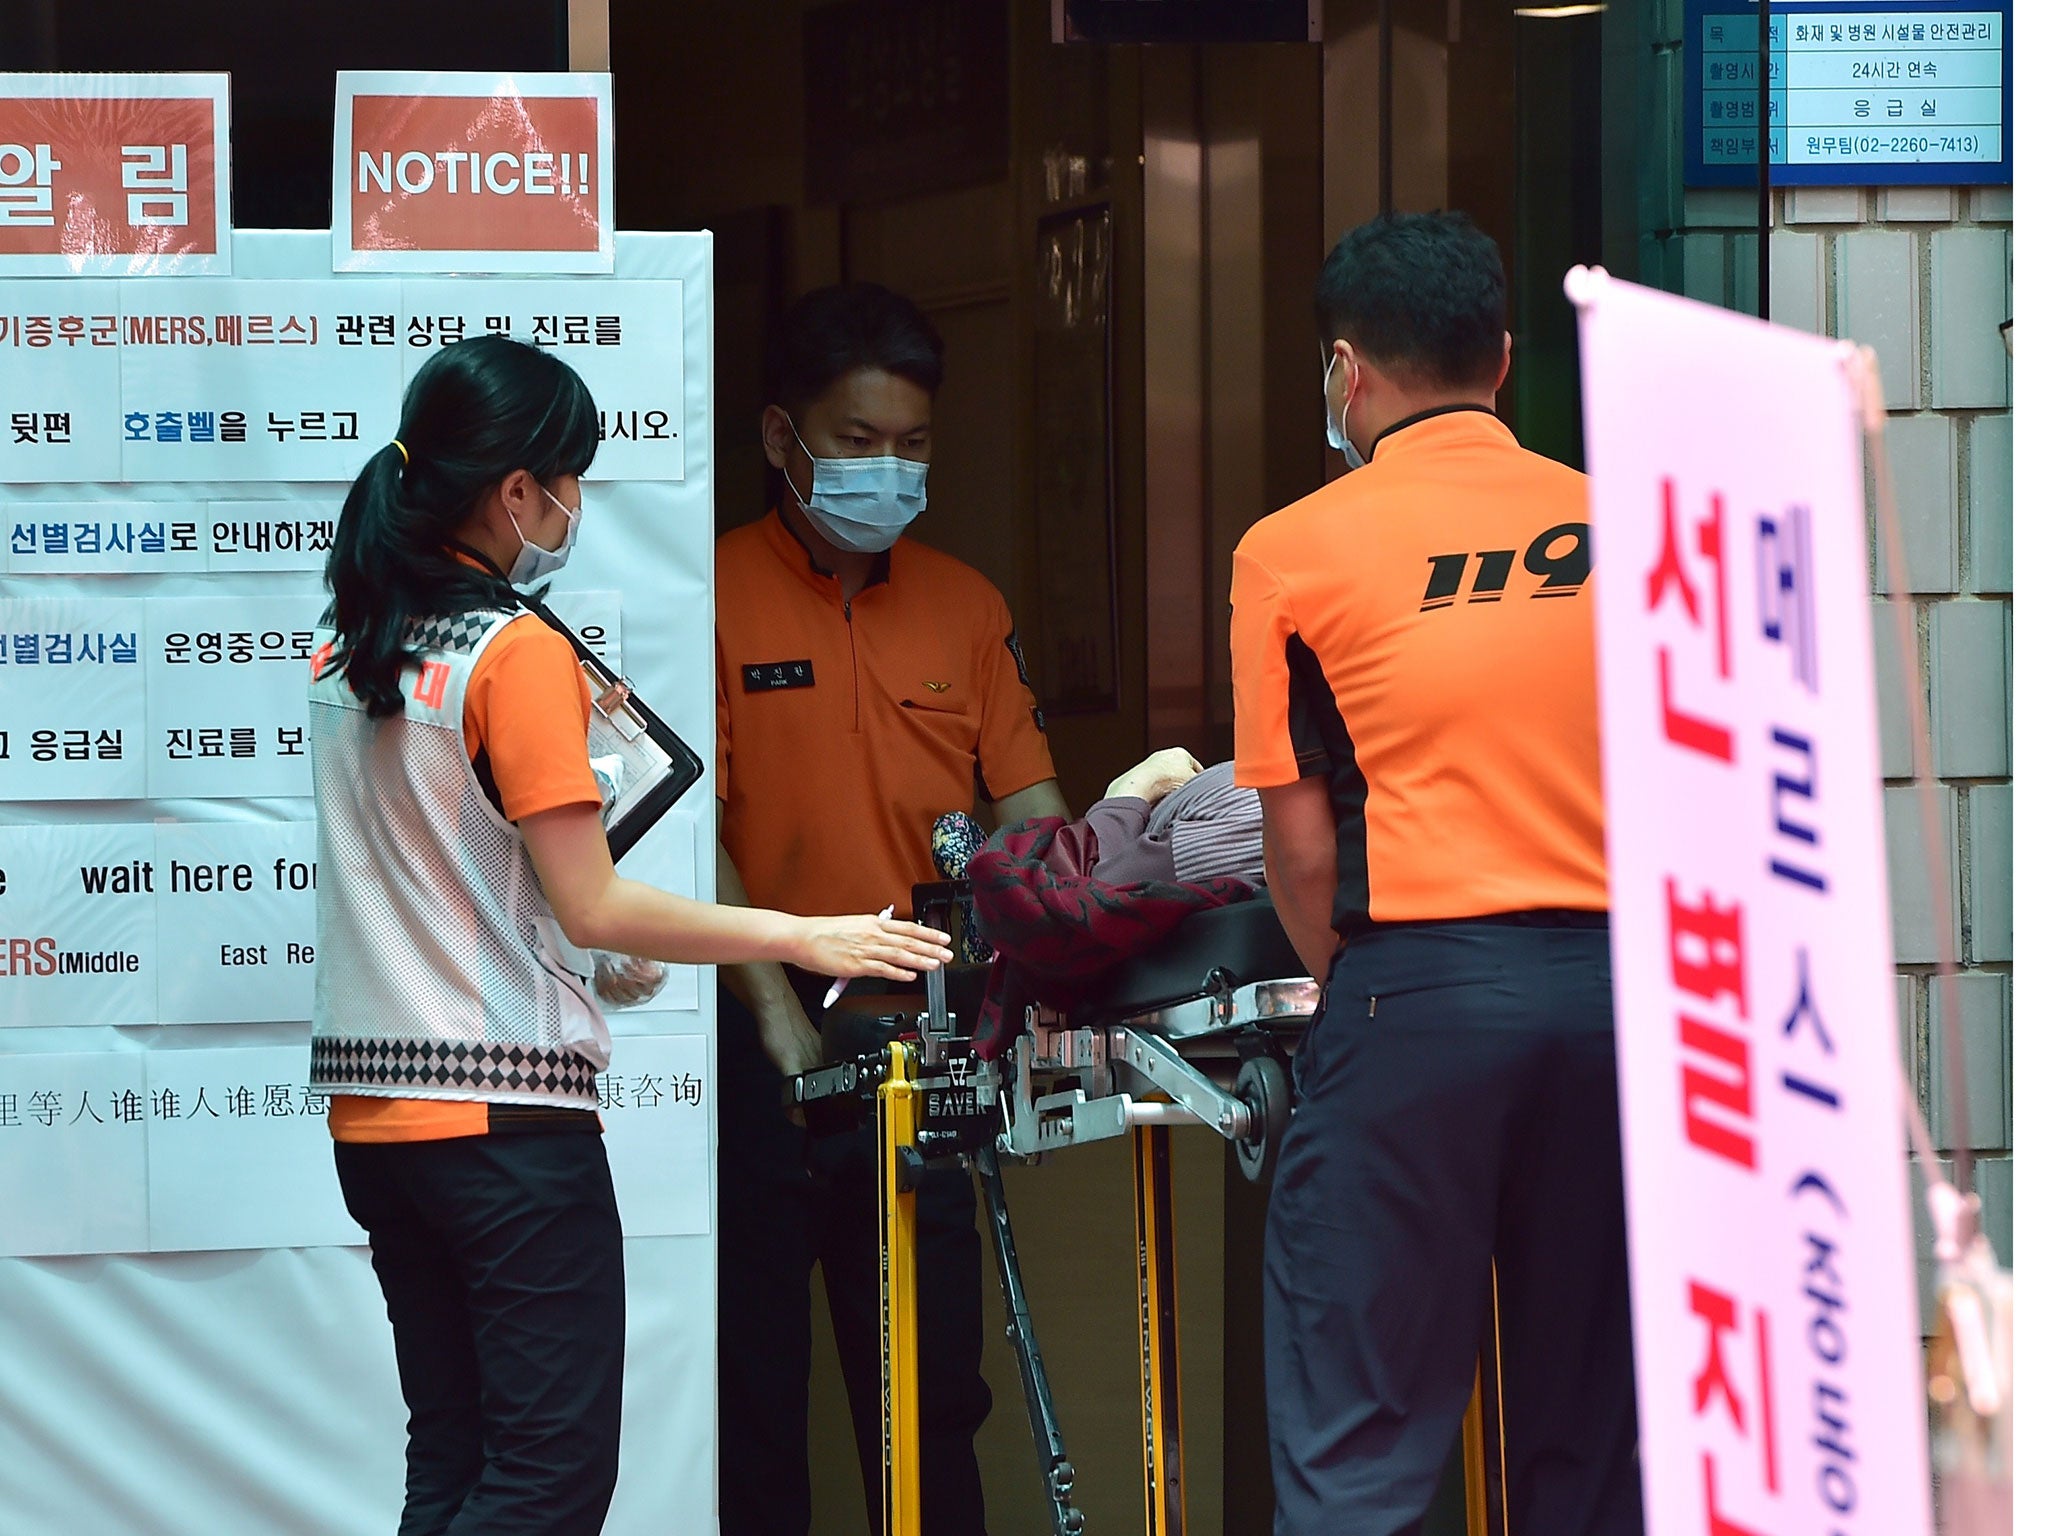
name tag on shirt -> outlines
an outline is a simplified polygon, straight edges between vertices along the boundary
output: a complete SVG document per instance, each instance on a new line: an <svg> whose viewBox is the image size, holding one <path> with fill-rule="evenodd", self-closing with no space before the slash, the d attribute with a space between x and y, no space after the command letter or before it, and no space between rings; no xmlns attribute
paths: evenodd
<svg viewBox="0 0 2048 1536"><path fill-rule="evenodd" d="M742 665L741 669L744 692L751 693L816 686L812 661L805 659L768 663Z"/></svg>

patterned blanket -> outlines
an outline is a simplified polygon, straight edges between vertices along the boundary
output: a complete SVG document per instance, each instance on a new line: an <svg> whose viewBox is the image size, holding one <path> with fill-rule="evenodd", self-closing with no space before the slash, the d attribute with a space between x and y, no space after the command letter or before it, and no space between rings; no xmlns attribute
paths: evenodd
<svg viewBox="0 0 2048 1536"><path fill-rule="evenodd" d="M974 1036L974 1050L989 1061L1003 1054L1022 1032L1025 1004L1036 1001L1067 1009L1086 1001L1090 980L1162 940L1190 915L1256 895L1249 882L1227 877L1186 884L1156 882L1113 884L1095 879L1058 836L1065 824L1056 818L1038 818L998 830L967 865L979 935L995 949L987 992Z"/></svg>

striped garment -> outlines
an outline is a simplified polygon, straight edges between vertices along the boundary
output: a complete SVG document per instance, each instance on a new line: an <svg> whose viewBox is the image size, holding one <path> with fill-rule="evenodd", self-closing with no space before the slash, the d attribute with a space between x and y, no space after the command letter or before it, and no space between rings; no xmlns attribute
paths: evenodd
<svg viewBox="0 0 2048 1536"><path fill-rule="evenodd" d="M1208 768L1150 808L1136 796L1100 801L1087 813L1087 823L1095 832L1100 854L1092 873L1111 884L1152 879L1187 883L1233 876L1264 885L1261 809L1257 791L1236 787L1230 761Z"/></svg>

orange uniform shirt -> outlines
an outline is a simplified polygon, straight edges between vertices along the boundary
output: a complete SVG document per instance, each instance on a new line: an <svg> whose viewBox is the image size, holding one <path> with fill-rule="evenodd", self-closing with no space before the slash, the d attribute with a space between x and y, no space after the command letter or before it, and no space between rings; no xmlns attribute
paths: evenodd
<svg viewBox="0 0 2048 1536"><path fill-rule="evenodd" d="M463 714L465 749L496 793L502 812L513 822L544 811L577 804L602 805L586 751L590 698L572 646L534 614L522 613L492 638L471 674ZM346 1142L389 1142L445 1139L587 1113L582 1110L339 1094L331 1100L328 1121L333 1139Z"/></svg>
<svg viewBox="0 0 2048 1536"><path fill-rule="evenodd" d="M760 520L722 536L716 547L717 711L716 787L723 809L723 842L753 902L809 917L874 911L891 904L907 919L912 885L937 879L930 850L933 823L943 812L972 810L978 778L993 800L1054 777L1053 764L1007 606L992 584L965 564L905 537L878 564L877 580L847 601L835 576L819 570L776 512Z"/></svg>
<svg viewBox="0 0 2048 1536"><path fill-rule="evenodd" d="M1520 447L1505 424L1484 409L1427 413L1381 437L1368 464L1253 526L1234 554L1231 633L1238 784L1267 788L1326 773L1338 819L1339 888L1332 925L1342 934L1375 921L1440 921L1533 910L1604 911L1607 904L1586 478Z"/></svg>

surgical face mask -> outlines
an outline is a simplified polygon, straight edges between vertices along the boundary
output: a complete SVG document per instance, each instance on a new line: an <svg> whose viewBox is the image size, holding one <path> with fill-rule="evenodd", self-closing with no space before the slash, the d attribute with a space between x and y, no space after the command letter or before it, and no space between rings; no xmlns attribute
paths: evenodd
<svg viewBox="0 0 2048 1536"><path fill-rule="evenodd" d="M1323 379L1323 394L1325 402L1326 438L1329 447L1342 453L1349 469L1356 469L1363 465L1364 459L1350 441L1344 429L1331 409L1329 399L1329 385L1331 376L1337 361L1337 355L1333 352L1326 367Z"/></svg>
<svg viewBox="0 0 2048 1536"><path fill-rule="evenodd" d="M891 455L820 459L797 437L792 421L792 435L813 463L813 490L808 503L799 494L798 503L819 534L834 547L849 552L874 554L889 549L925 508L928 464ZM796 487L784 469L793 493Z"/></svg>
<svg viewBox="0 0 2048 1536"><path fill-rule="evenodd" d="M515 532L520 532L522 546L507 576L514 586L529 585L557 572L566 564L577 538L583 507L569 508L543 486L539 486L541 492L567 515L568 525L562 543L555 550L546 550L526 539L516 520L512 519Z"/></svg>

